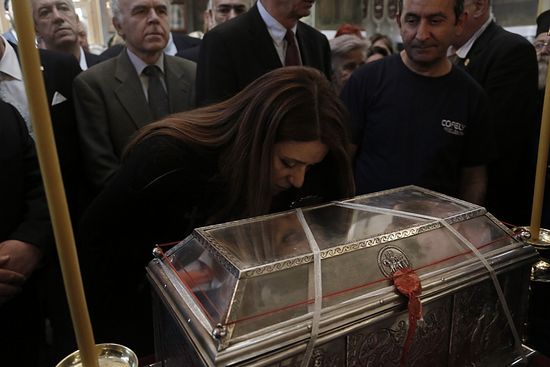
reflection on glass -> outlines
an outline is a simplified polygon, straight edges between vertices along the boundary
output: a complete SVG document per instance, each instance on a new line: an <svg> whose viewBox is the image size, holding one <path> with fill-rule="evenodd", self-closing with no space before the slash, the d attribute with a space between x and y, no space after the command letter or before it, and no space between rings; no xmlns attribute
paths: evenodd
<svg viewBox="0 0 550 367"><path fill-rule="evenodd" d="M458 202L417 189L409 189L411 190L396 191L377 196L361 197L350 202L377 207L404 211L417 214L440 218L444 218L466 212L478 207L473 204Z"/></svg>
<svg viewBox="0 0 550 367"><path fill-rule="evenodd" d="M311 252L304 231L294 211L286 214L276 216L266 220L258 221L236 225L232 227L223 228L210 231L210 235L214 237L222 247L240 261L244 269L245 269L298 256L307 254Z"/></svg>

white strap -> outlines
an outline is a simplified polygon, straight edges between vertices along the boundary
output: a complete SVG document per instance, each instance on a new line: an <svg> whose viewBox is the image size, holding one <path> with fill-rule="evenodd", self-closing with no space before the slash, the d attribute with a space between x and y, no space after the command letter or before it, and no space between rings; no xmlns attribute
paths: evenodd
<svg viewBox="0 0 550 367"><path fill-rule="evenodd" d="M524 357L523 348L522 348L518 332L517 331L509 309L503 292L495 272L492 266L488 262L482 253L468 240L447 222L440 219L440 223L448 229L452 233L471 250L482 263L488 271L491 278L498 297L513 336L515 345L523 359Z"/></svg>
<svg viewBox="0 0 550 367"><path fill-rule="evenodd" d="M313 254L314 286L314 290L315 294L311 330L311 334L301 365L303 367L308 367L314 348L317 337L318 337L320 316L322 307L322 282L321 263L320 250L312 232L303 214L302 210L298 207L297 212L297 216L305 233L311 250Z"/></svg>
<svg viewBox="0 0 550 367"><path fill-rule="evenodd" d="M523 349L521 346L520 338L514 323L500 284L494 270L483 255L474 245L455 229L448 222L443 219L422 214L407 212L390 209L373 207L368 205L353 203L334 202L337 205L353 209L369 211L394 215L399 216L409 216L438 221L459 239L462 243L466 245L486 268L492 281L501 305L514 339L515 346L523 358L524 356Z"/></svg>

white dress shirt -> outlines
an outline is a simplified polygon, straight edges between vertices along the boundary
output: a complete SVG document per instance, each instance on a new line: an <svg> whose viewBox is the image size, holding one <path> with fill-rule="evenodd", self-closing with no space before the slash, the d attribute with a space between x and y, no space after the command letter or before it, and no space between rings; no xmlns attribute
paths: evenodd
<svg viewBox="0 0 550 367"><path fill-rule="evenodd" d="M274 18L270 15L262 4L261 1L257 1L257 6L261 17L266 25L269 32L271 36L282 65L285 65L285 59L287 46L287 42L284 39L287 29ZM296 38L297 22L292 29L297 46L298 44ZM300 57L300 64L303 64L300 52L298 46L298 53Z"/></svg>
<svg viewBox="0 0 550 367"><path fill-rule="evenodd" d="M24 119L32 136L32 127L29 112L29 107L21 69L17 55L12 46L8 43L2 35L0 41L5 44L5 50L0 62L0 99L14 106Z"/></svg>

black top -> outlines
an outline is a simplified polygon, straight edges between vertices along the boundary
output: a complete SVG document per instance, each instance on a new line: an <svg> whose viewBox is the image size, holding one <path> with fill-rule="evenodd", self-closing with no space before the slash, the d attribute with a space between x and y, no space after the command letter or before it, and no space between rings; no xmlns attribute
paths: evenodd
<svg viewBox="0 0 550 367"><path fill-rule="evenodd" d="M47 205L33 140L29 134L24 121L15 108L4 102L0 101L0 116L2 116L2 123L0 123L0 174L1 178L0 183L0 242L11 239L26 242L45 249L53 246L52 232Z"/></svg>
<svg viewBox="0 0 550 367"><path fill-rule="evenodd" d="M144 268L152 258L151 252L155 245L183 239L195 227L205 224L208 217L217 206L217 186L211 181L216 171L217 158L215 154L201 154L190 149L175 138L160 136L150 138L138 145L127 158L109 184L91 205L85 214L80 226L79 251L92 320L97 342L116 342L126 345L140 355L152 354L153 338L149 288L146 280Z"/></svg>
<svg viewBox="0 0 550 367"><path fill-rule="evenodd" d="M483 165L490 161L494 155L493 133L485 95L477 83L463 71L455 67L446 75L439 77L427 77L413 72L404 65L399 54L366 65L355 72L349 80L342 93L342 97L352 116L353 140L359 147L355 161L357 193L365 193L414 184L454 196L458 195L459 175L461 167Z"/></svg>
<svg viewBox="0 0 550 367"><path fill-rule="evenodd" d="M255 4L249 11L217 26L206 33L202 41L197 66L196 91L197 105L204 105L230 98L256 79L266 73L282 66L271 36ZM298 21L296 33L302 64L318 69L330 79L331 71L330 46L326 37L319 31L302 22Z"/></svg>

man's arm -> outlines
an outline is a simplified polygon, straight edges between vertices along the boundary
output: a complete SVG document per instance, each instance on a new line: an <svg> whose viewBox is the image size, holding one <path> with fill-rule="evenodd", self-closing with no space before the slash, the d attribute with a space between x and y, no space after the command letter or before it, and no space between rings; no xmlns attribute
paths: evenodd
<svg viewBox="0 0 550 367"><path fill-rule="evenodd" d="M484 202L487 184L487 174L485 165L469 167L464 167L461 169L459 191L460 198L464 200L475 204L482 205Z"/></svg>

